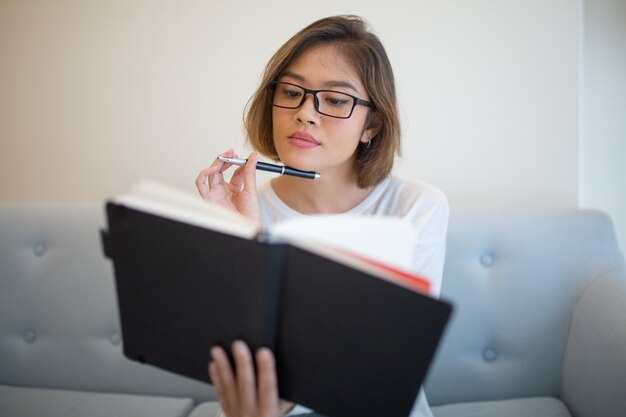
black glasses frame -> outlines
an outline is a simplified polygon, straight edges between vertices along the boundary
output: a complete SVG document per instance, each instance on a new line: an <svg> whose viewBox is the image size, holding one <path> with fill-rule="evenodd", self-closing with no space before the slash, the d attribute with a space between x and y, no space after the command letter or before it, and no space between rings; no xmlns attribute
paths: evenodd
<svg viewBox="0 0 626 417"><path fill-rule="evenodd" d="M361 105L368 107L374 110L376 109L375 105L371 102L343 92L334 90L314 90L306 88L296 84L286 82L272 81L267 86L269 104L276 107L290 109L296 109L302 106L305 101L308 94L312 95L314 99L314 106L317 112L326 116L341 119L346 119L350 118L356 106ZM319 106L319 100L316 94L321 92L327 92L343 94L352 98L353 100L353 104L349 114L347 116L343 117L332 115L320 111ZM293 86L302 89L304 93L299 104L295 106L284 106L273 104L273 98L277 85L282 85L280 84Z"/></svg>

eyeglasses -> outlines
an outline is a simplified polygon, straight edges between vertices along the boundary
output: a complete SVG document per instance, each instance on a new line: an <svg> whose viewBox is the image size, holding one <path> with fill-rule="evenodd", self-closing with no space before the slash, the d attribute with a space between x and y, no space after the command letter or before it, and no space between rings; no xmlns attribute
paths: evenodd
<svg viewBox="0 0 626 417"><path fill-rule="evenodd" d="M307 94L312 94L314 98L314 105L317 112L324 115L336 118L345 119L350 118L356 105L361 105L375 109L375 107L373 103L342 92L330 90L312 90L290 83L273 81L269 83L267 88L269 95L269 101L272 106L289 109L297 109L305 102Z"/></svg>

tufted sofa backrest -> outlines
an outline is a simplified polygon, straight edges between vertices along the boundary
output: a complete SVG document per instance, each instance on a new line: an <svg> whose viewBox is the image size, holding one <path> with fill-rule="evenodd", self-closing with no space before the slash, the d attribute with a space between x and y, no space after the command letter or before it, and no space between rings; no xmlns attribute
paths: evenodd
<svg viewBox="0 0 626 417"><path fill-rule="evenodd" d="M102 205L0 205L0 384L22 386L127 393L171 395L201 399L214 399L214 392L210 386L129 361L122 354L119 322L111 263L102 256L99 231L104 225L104 211Z"/></svg>
<svg viewBox="0 0 626 417"><path fill-rule="evenodd" d="M602 213L580 210L539 211L452 209L451 214L442 297L455 302L455 313L427 381L426 390L431 405L463 401L560 394L562 367L574 305L587 285L603 273L623 266L610 219ZM0 384L35 387L180 396L202 400L215 398L211 387L126 360L121 351L119 321L115 300L112 264L102 256L99 231L105 223L102 205L35 205L0 205Z"/></svg>
<svg viewBox="0 0 626 417"><path fill-rule="evenodd" d="M623 258L619 252L610 218L600 212L585 210L560 210L464 209L451 211L444 276L441 297L455 303L455 313L428 377L425 389L431 405L459 402L540 396L561 396L563 365L574 307L586 287L605 272L623 267Z"/></svg>

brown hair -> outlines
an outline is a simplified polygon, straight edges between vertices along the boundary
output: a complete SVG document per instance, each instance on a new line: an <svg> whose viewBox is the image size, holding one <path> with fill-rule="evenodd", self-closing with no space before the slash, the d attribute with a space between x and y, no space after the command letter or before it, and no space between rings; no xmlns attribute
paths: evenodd
<svg viewBox="0 0 626 417"><path fill-rule="evenodd" d="M248 140L255 150L275 160L279 159L274 145L272 119L272 107L269 105L267 87L270 82L276 80L290 63L308 49L316 45L330 44L338 48L348 62L354 66L375 108L380 129L369 144L359 143L357 150L357 185L363 188L377 184L390 174L396 154L400 156L400 127L396 102L395 84L392 68L384 48L378 37L368 30L367 24L360 17L347 15L330 17L319 20L299 31L277 51L266 66L260 85L252 97L244 122ZM371 112L368 122L374 119Z"/></svg>

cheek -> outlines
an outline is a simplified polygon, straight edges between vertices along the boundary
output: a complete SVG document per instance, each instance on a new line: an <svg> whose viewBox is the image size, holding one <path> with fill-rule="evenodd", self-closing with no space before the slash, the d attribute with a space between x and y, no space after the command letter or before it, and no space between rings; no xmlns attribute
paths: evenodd
<svg viewBox="0 0 626 417"><path fill-rule="evenodd" d="M279 136L281 131L284 130L285 123L284 121L285 119L284 114L280 114L283 112L278 111L276 111L281 109L278 109L274 108L272 112L272 132L274 137L275 137Z"/></svg>
<svg viewBox="0 0 626 417"><path fill-rule="evenodd" d="M349 142L356 141L360 139L363 132L363 123L357 120L345 119L346 120L336 119L329 127L335 135L344 138Z"/></svg>
<svg viewBox="0 0 626 417"><path fill-rule="evenodd" d="M285 109L276 107L272 107L272 120L275 125L285 121L287 120L291 120L293 116L293 110L289 109Z"/></svg>

